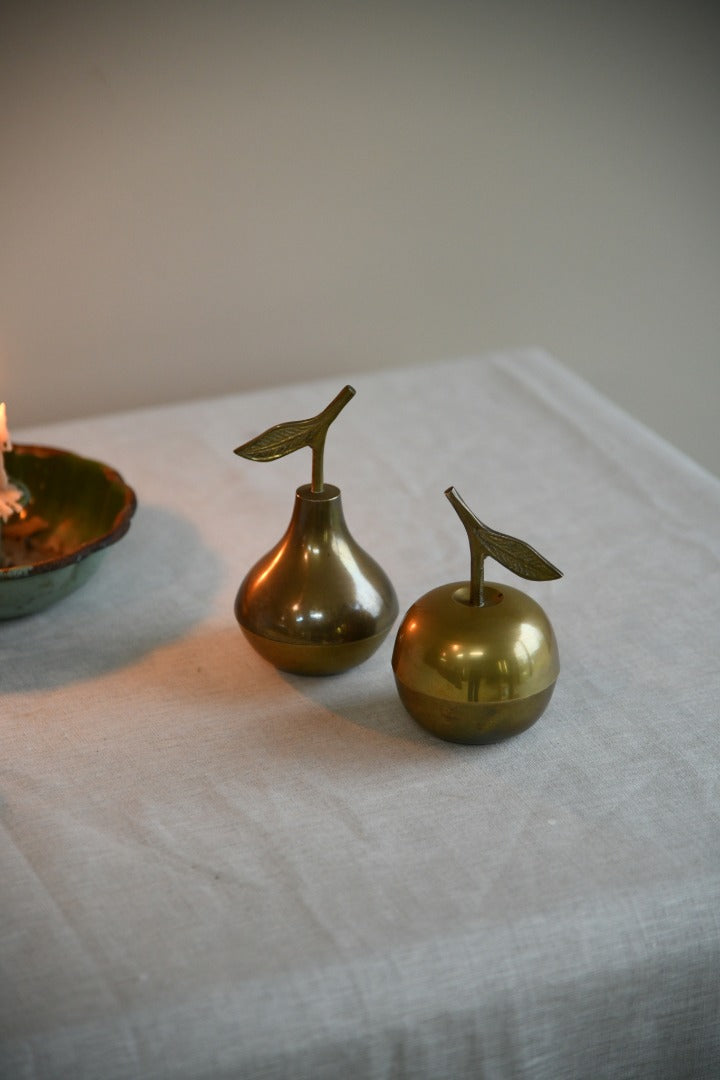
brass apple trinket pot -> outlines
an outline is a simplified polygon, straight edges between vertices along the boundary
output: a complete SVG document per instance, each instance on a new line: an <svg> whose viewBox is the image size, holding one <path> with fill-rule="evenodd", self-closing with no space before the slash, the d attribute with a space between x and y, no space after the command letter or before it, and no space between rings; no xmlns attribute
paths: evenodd
<svg viewBox="0 0 720 1080"><path fill-rule="evenodd" d="M561 577L561 572L523 541L488 528L472 512L452 486L445 493L467 530L471 554L471 580L443 585L423 595L411 606L399 627L391 662L400 698L410 715L424 728L447 741L470 744L492 743L526 730L540 717L550 700L559 671L559 655L555 635L547 615L534 599L514 587L484 581L484 561L489 555L520 576L530 580L549 580Z"/></svg>
<svg viewBox="0 0 720 1080"><path fill-rule="evenodd" d="M236 449L234 453L253 461L272 461L308 445L312 451L312 481L297 488L291 521L280 541L251 568L240 585L235 602L235 615L244 635L260 655L281 670L306 675L333 675L362 663L372 655L388 634L399 612L395 590L382 568L354 539L346 525L339 488L323 480L325 438L330 425L356 392L347 385L321 413L309 419L278 424Z"/></svg>

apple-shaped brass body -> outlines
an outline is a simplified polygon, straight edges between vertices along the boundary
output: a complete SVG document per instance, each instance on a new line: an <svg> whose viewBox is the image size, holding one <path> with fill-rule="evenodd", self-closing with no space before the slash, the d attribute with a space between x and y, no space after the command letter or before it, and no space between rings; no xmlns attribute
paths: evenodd
<svg viewBox="0 0 720 1080"><path fill-rule="evenodd" d="M411 716L424 728L443 739L459 743L478 744L494 742L526 730L541 716L551 697L559 671L558 647L550 621L539 604L522 591L505 585L484 582L482 572L484 557L490 554L517 573L536 580L560 577L560 572L524 542L489 529L474 516L452 487L446 493L465 524L471 544L472 570L471 582L454 582L429 591L410 607L399 628L391 661L400 698Z"/></svg>
<svg viewBox="0 0 720 1080"><path fill-rule="evenodd" d="M347 386L319 417L278 425L235 451L252 460L272 460L307 444L313 448L313 483L297 488L292 518L282 539L252 567L240 585L235 602L235 615L246 638L261 656L282 670L305 675L327 675L342 672L367 660L387 636L398 614L397 596L389 579L377 562L354 540L344 518L340 489L322 481L322 454L327 427L355 392Z"/></svg>

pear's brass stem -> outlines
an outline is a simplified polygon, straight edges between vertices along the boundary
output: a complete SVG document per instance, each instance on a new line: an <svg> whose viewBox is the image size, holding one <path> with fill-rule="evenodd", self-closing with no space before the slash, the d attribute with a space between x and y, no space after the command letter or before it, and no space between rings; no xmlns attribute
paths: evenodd
<svg viewBox="0 0 720 1080"><path fill-rule="evenodd" d="M339 393L318 416L318 428L310 443L312 451L312 468L311 491L318 493L324 491L324 449L327 433L330 425L356 392L352 386L346 385Z"/></svg>
<svg viewBox="0 0 720 1080"><path fill-rule="evenodd" d="M471 562L471 571L469 597L470 606L484 606L484 561L488 554L482 545L477 530L478 520L452 485L444 493L456 511L466 530L470 548Z"/></svg>

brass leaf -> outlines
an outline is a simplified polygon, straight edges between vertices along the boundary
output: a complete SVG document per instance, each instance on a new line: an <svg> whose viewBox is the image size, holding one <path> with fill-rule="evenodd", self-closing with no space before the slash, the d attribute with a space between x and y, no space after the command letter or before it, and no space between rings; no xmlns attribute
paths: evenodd
<svg viewBox="0 0 720 1080"><path fill-rule="evenodd" d="M319 416L304 420L294 421L277 424L235 449L234 453L244 458L259 462L265 462L275 460L310 444L314 436L319 433L323 425L323 421Z"/></svg>
<svg viewBox="0 0 720 1080"><path fill-rule="evenodd" d="M464 525L470 542L473 565L477 567L478 587L482 576L482 562L486 556L490 556L517 575L529 580L550 580L562 577L562 573L526 542L488 527L473 513L456 490L450 486L445 493Z"/></svg>
<svg viewBox="0 0 720 1080"><path fill-rule="evenodd" d="M258 436L236 448L234 452L240 456L254 461L263 462L275 460L306 446L311 446L313 453L311 490L315 492L323 492L323 460L325 440L329 426L355 394L354 387L347 385L336 396L322 412L316 416L298 421L290 421L273 426Z"/></svg>
<svg viewBox="0 0 720 1080"><path fill-rule="evenodd" d="M476 519L475 531L485 552L512 572L521 577L530 580L552 580L562 576L561 572L527 543L519 539L492 529Z"/></svg>

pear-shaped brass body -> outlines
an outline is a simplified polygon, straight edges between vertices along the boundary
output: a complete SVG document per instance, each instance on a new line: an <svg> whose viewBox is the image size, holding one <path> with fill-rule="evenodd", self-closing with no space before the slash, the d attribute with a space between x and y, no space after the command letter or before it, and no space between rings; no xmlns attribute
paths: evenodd
<svg viewBox="0 0 720 1080"><path fill-rule="evenodd" d="M416 601L405 615L397 635L392 660L397 689L406 709L420 725L441 738L460 743L491 743L525 730L541 716L551 697L559 670L558 650L551 624L541 607L528 595L510 586L485 583L482 606L469 603L469 583L455 582L432 590Z"/></svg>
<svg viewBox="0 0 720 1080"><path fill-rule="evenodd" d="M248 641L265 659L282 670L304 675L324 675L338 673L366 661L384 640L398 615L398 603L392 584L377 562L356 543L349 531L343 513L340 489L327 483L321 491L313 491L310 484L297 489L292 519L281 541L253 566L240 585L235 604L236 618Z"/></svg>

